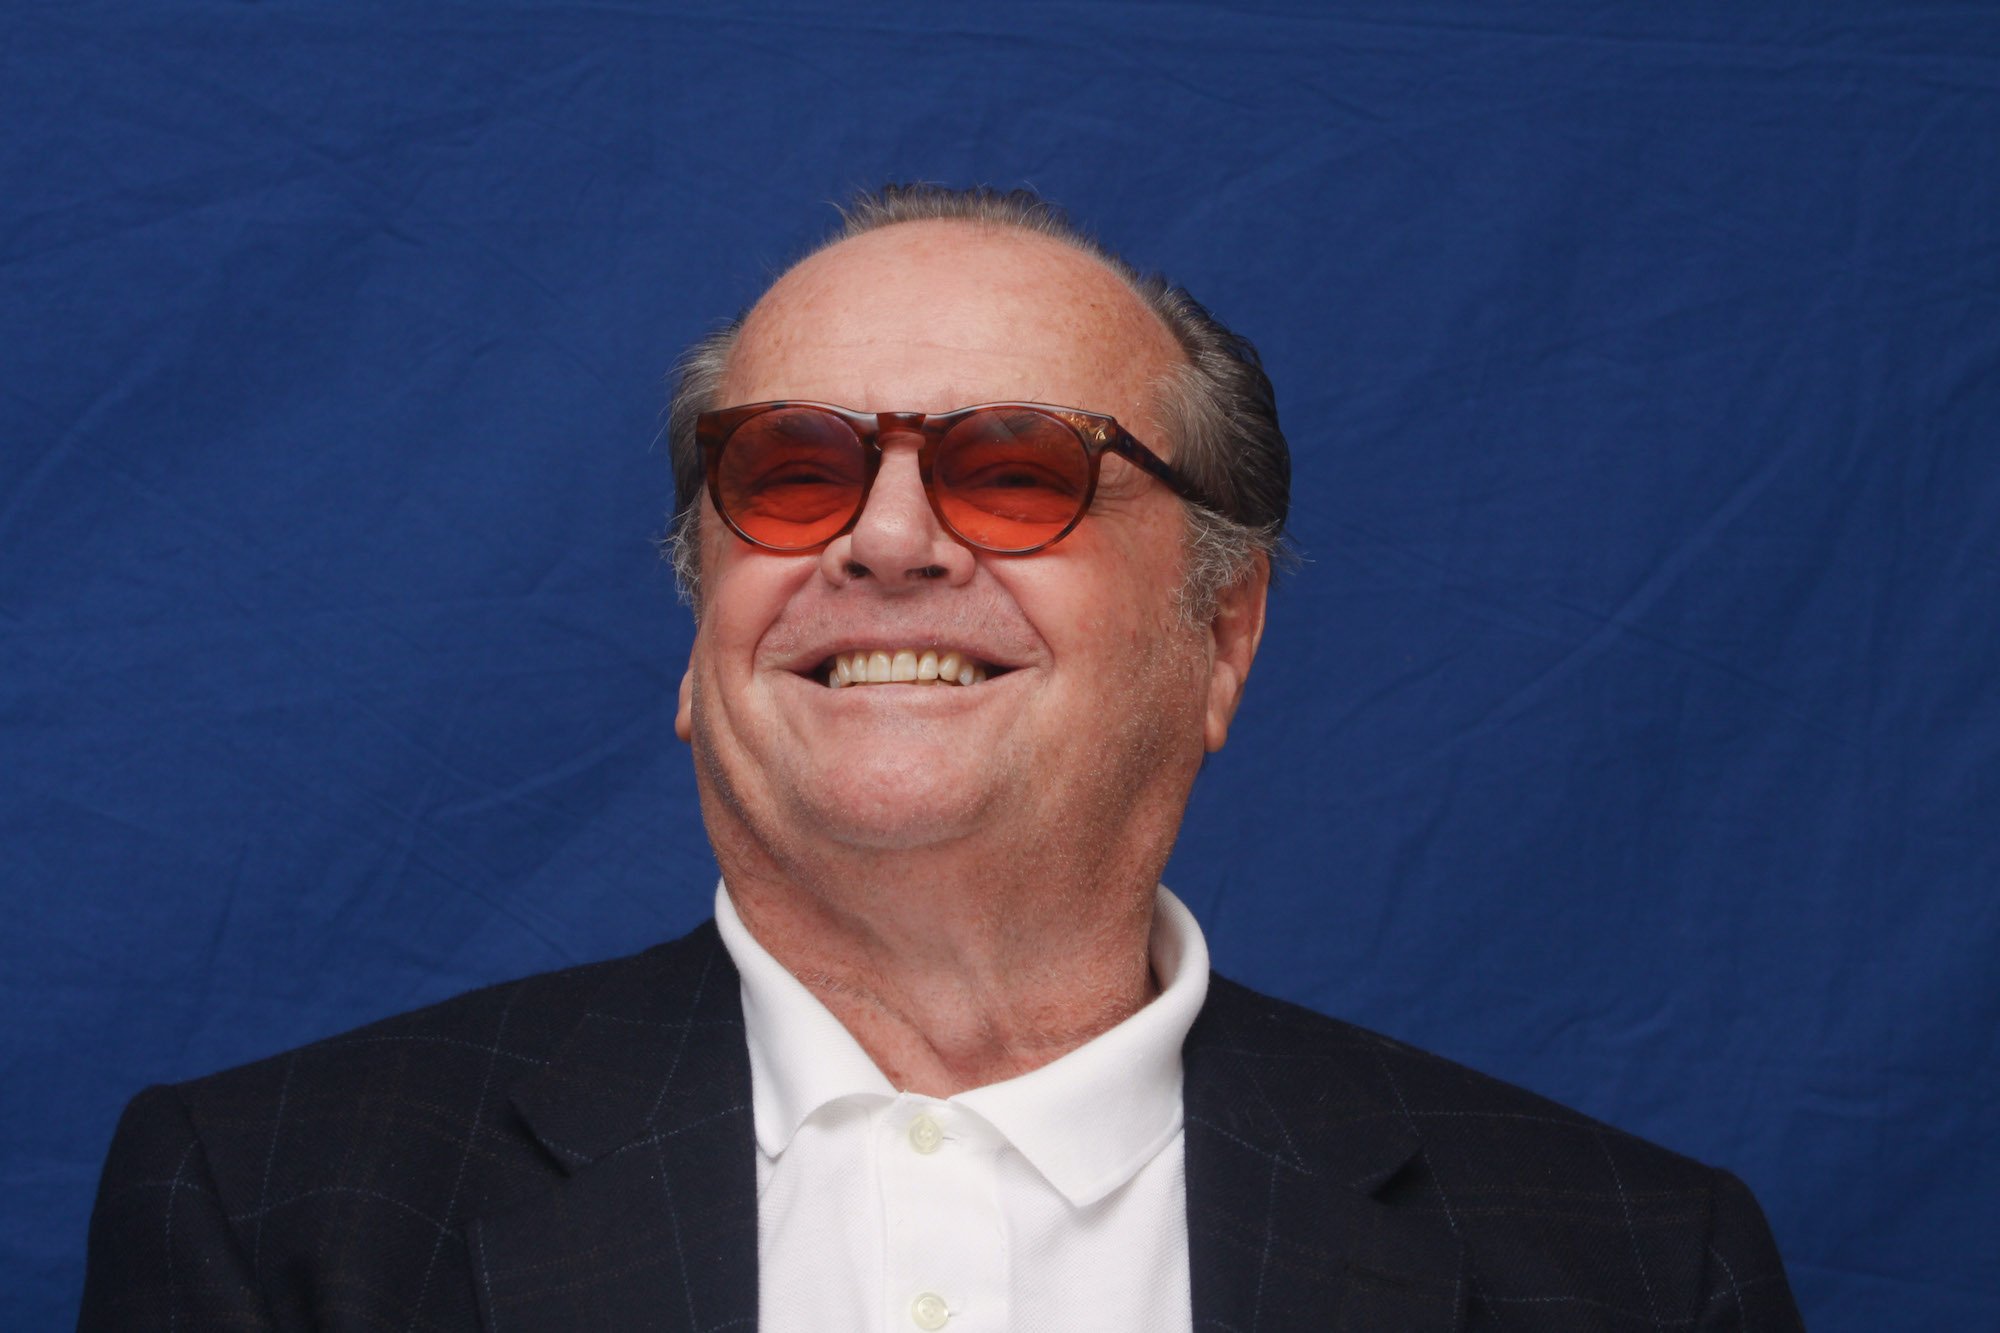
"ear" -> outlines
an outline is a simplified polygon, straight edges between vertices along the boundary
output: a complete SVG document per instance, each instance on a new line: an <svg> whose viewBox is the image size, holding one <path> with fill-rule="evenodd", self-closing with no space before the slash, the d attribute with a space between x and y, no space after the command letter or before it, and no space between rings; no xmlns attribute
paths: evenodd
<svg viewBox="0 0 2000 1333"><path fill-rule="evenodd" d="M1210 628L1212 660L1204 727L1204 742L1209 753L1220 750L1226 742L1229 726L1240 703L1263 630L1270 569L1267 557L1258 555L1253 569L1221 592Z"/></svg>
<svg viewBox="0 0 2000 1333"><path fill-rule="evenodd" d="M677 711L674 724L675 733L683 743L691 741L692 729L693 666L691 660L679 686Z"/></svg>

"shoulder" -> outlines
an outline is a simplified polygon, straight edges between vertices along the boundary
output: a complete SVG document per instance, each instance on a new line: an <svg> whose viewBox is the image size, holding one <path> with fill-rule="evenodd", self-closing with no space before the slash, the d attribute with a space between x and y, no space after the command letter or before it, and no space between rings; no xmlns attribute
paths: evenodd
<svg viewBox="0 0 2000 1333"><path fill-rule="evenodd" d="M449 1192L453 1180L427 1181L425 1164L434 1160L455 1168L467 1143L479 1139L478 1162L504 1174L510 1157L531 1152L528 1136L508 1133L509 1092L558 1060L582 1032L618 1022L603 1012L635 993L665 997L690 988L726 959L711 922L684 937L627 957L578 966L493 985L219 1073L144 1090L125 1108L107 1164L103 1189L113 1191L124 1178L173 1177L178 1163L202 1162L210 1187L232 1217L252 1223L277 1201L325 1187L326 1180L364 1181L378 1163L404 1190ZM403 1200L421 1211L424 1203L410 1195Z"/></svg>
<svg viewBox="0 0 2000 1333"><path fill-rule="evenodd" d="M1712 1169L1540 1095L1384 1035L1260 993L1218 975L1199 1024L1211 1026L1193 1056L1226 1060L1242 1076L1256 1078L1264 1092L1277 1085L1285 1102L1302 1106L1343 1107L1351 1114L1395 1124L1421 1144L1433 1167L1503 1182L1525 1170L1544 1182L1551 1166L1613 1166L1647 1185L1706 1185Z"/></svg>
<svg viewBox="0 0 2000 1333"><path fill-rule="evenodd" d="M468 1219L546 1190L559 1168L516 1109L518 1099L576 1061L579 1048L594 1062L571 1072L600 1098L616 1084L615 1068L645 1066L663 1045L688 1046L698 996L724 997L732 973L711 922L679 940L628 957L551 972L485 988L218 1074L145 1090L126 1107L107 1157L91 1226L85 1327L116 1326L140 1308L185 1311L190 1325L254 1324L253 1310L306 1321L343 1300L396 1312L411 1293L429 1292L431 1304L469 1301L469 1284L441 1280L438 1265L463 1262L460 1229ZM710 998L717 1028L727 1021L728 998Z"/></svg>
<svg viewBox="0 0 2000 1333"><path fill-rule="evenodd" d="M1591 1327L1614 1310L1639 1320L1699 1322L1702 1327L1797 1327L1781 1264L1756 1201L1735 1177L1517 1086L1391 1038L1216 978L1186 1051L1191 1154L1196 1132L1210 1135L1212 1156L1260 1144L1302 1194L1364 1196L1404 1216L1426 1218L1451 1235L1464 1252L1474 1302L1502 1320L1531 1307L1551 1327Z"/></svg>
<svg viewBox="0 0 2000 1333"><path fill-rule="evenodd" d="M425 1136L453 1123L495 1115L508 1089L547 1066L606 1008L617 1008L624 992L666 995L694 983L723 953L711 921L682 938L628 956L576 966L488 986L235 1068L149 1092L177 1099L194 1124L219 1175L236 1155L260 1166L271 1136L257 1131L283 1124L289 1147L308 1149L316 1141L331 1151L353 1135L388 1143L393 1128Z"/></svg>

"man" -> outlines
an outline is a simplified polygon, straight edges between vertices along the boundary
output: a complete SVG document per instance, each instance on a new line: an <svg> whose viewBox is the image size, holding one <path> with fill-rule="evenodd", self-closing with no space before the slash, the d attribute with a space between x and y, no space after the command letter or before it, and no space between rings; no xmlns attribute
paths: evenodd
<svg viewBox="0 0 2000 1333"><path fill-rule="evenodd" d="M497 987L239 1070L140 1095L119 1127L93 1222L86 1327L859 1329L1790 1328L1798 1319L1757 1206L1736 1180L1409 1048L1209 978L1200 929L1158 882L1203 754L1222 746L1256 652L1289 474L1269 390L1250 350L1179 291L1139 278L1029 196L908 188L859 201L843 237L786 272L747 315L688 358L670 425L680 503L676 552L698 619L676 727L693 748L705 819L722 872L714 924L648 954Z"/></svg>

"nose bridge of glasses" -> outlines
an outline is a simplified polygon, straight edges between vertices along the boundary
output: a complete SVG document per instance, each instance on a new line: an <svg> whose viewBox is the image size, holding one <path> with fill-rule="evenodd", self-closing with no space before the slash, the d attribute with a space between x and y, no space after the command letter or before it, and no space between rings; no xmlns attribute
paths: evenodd
<svg viewBox="0 0 2000 1333"><path fill-rule="evenodd" d="M875 413L878 436L900 433L921 435L928 414L912 411L884 411Z"/></svg>
<svg viewBox="0 0 2000 1333"><path fill-rule="evenodd" d="M932 433L927 427L928 415L920 412L895 411L873 413L877 424L871 442L879 463L889 446L899 444L913 445L920 456L926 453L926 446Z"/></svg>
<svg viewBox="0 0 2000 1333"><path fill-rule="evenodd" d="M871 441L872 460L856 522L878 521L909 503L924 511L932 508L928 495L929 477L924 426L925 414L913 412L876 412L878 426Z"/></svg>

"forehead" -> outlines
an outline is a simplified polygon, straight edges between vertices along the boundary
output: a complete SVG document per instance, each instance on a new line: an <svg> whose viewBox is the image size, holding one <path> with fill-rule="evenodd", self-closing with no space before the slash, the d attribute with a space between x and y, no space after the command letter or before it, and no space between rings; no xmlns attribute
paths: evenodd
<svg viewBox="0 0 2000 1333"><path fill-rule="evenodd" d="M722 390L726 403L802 397L865 410L940 411L984 401L1041 401L1112 414L1139 434L1153 426L1151 403L1160 377L1182 357L1170 333L1115 273L1073 247L1008 226L951 221L898 224L842 242L803 261L781 278L751 312L731 357Z"/></svg>

